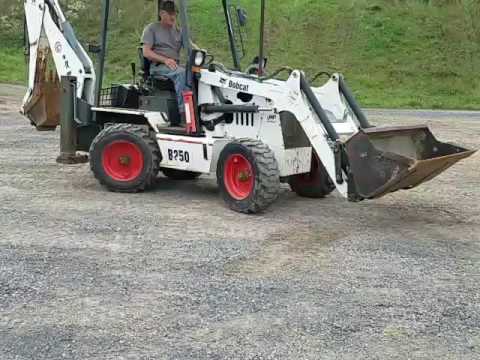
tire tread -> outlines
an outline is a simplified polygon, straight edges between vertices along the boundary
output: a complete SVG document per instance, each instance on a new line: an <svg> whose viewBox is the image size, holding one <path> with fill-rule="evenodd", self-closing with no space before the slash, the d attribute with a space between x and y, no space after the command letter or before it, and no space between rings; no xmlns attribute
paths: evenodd
<svg viewBox="0 0 480 360"><path fill-rule="evenodd" d="M142 192L151 188L155 183L155 181L160 169L161 154L157 143L149 134L145 127L131 124L114 124L103 129L94 139L90 147L90 153L92 153L102 139L116 133L127 133L132 134L144 141L150 150L152 157L152 162L151 169L146 175L144 180L139 184L134 187L126 189L113 186L105 181L104 176L96 171L93 156L90 156L90 167L96 179L104 186L113 192L128 193L133 193Z"/></svg>

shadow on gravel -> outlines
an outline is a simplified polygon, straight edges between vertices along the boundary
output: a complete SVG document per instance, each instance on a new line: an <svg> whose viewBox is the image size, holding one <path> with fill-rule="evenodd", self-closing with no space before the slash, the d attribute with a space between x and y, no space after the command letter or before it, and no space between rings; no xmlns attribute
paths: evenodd
<svg viewBox="0 0 480 360"><path fill-rule="evenodd" d="M303 230L293 229L286 233L275 233L269 236L267 240L263 242L261 247L257 253L253 256L236 259L225 266L225 274L228 276L246 278L283 278L291 276L298 272L308 272L314 269L321 271L330 263L328 249L336 241L344 237L347 233L333 229L329 229L308 228Z"/></svg>
<svg viewBox="0 0 480 360"><path fill-rule="evenodd" d="M447 226L476 224L475 222L468 220L459 210L458 212L453 209L447 209L444 204L432 204L428 205L418 204L390 204L386 205L382 204L371 204L369 207L371 211L375 211L376 218L379 217L386 221L390 221L395 224L408 226L413 224L422 225L437 225L440 227Z"/></svg>
<svg viewBox="0 0 480 360"><path fill-rule="evenodd" d="M158 177L155 182L155 186L150 192L156 193L177 191L182 194L186 194L203 198L207 196L211 198L218 195L219 193L215 180L211 179L201 178L197 180L172 180L168 178L162 177Z"/></svg>

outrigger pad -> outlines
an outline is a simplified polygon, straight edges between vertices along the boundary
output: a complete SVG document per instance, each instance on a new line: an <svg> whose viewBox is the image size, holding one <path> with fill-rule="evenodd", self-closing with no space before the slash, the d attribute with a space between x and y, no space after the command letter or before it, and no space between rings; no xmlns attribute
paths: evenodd
<svg viewBox="0 0 480 360"><path fill-rule="evenodd" d="M397 190L414 188L422 183L432 179L459 161L473 155L476 151L466 149L455 145L439 142L433 135L427 126L408 126L404 127L391 127L364 129L360 131L344 143L349 163L352 180L356 193L356 198L371 199L378 198Z"/></svg>

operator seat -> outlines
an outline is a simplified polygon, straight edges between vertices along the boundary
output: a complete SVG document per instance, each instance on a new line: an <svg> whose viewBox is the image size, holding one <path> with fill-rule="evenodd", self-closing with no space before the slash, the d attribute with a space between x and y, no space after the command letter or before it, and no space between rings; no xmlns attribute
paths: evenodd
<svg viewBox="0 0 480 360"><path fill-rule="evenodd" d="M171 126L179 126L181 120L176 97L175 85L173 81L166 77L153 77L150 73L151 61L144 57L143 52L143 46L138 49L141 70L140 73L145 84L150 88L147 94L140 97L139 105L141 109L145 109L157 111L167 112L169 121Z"/></svg>
<svg viewBox="0 0 480 360"><path fill-rule="evenodd" d="M144 57L143 52L143 46L138 48L139 59L140 63L141 75L146 83L151 85L155 88L159 90L175 92L175 86L173 82L169 78L165 77L152 77L150 73L150 69L152 62L148 59Z"/></svg>

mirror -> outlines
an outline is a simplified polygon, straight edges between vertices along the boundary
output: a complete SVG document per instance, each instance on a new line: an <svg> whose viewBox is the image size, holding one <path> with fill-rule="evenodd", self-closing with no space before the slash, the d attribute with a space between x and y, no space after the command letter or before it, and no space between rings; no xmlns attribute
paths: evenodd
<svg viewBox="0 0 480 360"><path fill-rule="evenodd" d="M238 9L237 7L237 13L238 23L241 27L245 27L247 24L248 19L247 12L245 9L239 7Z"/></svg>
<svg viewBox="0 0 480 360"><path fill-rule="evenodd" d="M261 13L261 2L257 0L223 0L224 12L225 12L227 29L234 67L238 71L242 71L246 63L246 58L250 64L250 59L259 54L258 47L260 40L260 33L258 30L260 27L260 17L256 15ZM256 14L252 18L250 14Z"/></svg>
<svg viewBox="0 0 480 360"><path fill-rule="evenodd" d="M247 13L245 9L231 5L230 5L228 9L229 13L232 23L232 33L235 50L238 64L244 58L246 54L245 41L246 37Z"/></svg>

